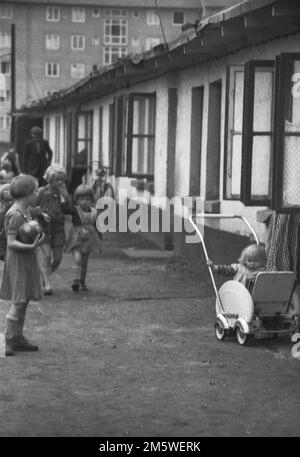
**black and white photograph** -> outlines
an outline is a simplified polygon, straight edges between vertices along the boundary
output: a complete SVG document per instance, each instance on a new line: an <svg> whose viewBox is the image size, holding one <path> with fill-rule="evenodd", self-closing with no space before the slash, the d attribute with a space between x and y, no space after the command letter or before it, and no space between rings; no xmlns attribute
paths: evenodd
<svg viewBox="0 0 300 457"><path fill-rule="evenodd" d="M0 438L94 438L94 450L83 455L123 455L203 453L205 440L221 438L296 437L300 435L300 0L0 0Z"/></svg>

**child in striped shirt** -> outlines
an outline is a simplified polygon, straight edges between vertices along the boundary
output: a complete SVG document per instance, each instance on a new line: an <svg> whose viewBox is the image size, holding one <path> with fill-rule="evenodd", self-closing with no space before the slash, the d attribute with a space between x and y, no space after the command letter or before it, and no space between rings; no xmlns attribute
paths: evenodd
<svg viewBox="0 0 300 457"><path fill-rule="evenodd" d="M217 274L222 274L226 276L233 276L233 279L245 285L245 287L251 291L253 287L254 281L258 273L266 270L266 257L265 250L263 245L252 244L244 249L241 254L239 261L239 263L235 263L228 265L216 265L209 259L206 264L211 267L213 272Z"/></svg>

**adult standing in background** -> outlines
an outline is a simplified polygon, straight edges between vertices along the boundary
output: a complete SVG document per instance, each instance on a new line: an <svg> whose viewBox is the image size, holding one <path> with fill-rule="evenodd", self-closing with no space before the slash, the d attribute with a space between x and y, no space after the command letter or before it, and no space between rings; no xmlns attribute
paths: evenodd
<svg viewBox="0 0 300 457"><path fill-rule="evenodd" d="M31 128L31 134L32 138L25 143L25 149L23 157L22 170L26 174L31 175L38 179L39 185L40 186L46 185L43 176L46 170L51 163L53 153L49 145L48 141L42 138L42 129L36 126Z"/></svg>

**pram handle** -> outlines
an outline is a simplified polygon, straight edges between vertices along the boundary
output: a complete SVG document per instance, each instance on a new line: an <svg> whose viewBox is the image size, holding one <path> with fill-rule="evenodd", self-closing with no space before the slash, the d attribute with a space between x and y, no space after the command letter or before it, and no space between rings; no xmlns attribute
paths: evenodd
<svg viewBox="0 0 300 457"><path fill-rule="evenodd" d="M201 218L228 219L232 219L236 218L237 219L241 219L247 226L251 232L254 237L256 244L259 244L259 240L257 235L253 228L249 222L246 217L240 215L230 214L209 213L198 213L193 217L197 218Z"/></svg>
<svg viewBox="0 0 300 457"><path fill-rule="evenodd" d="M259 240L253 228L247 219L243 216L231 214L206 213L198 213L195 215L190 215L189 220L194 228L200 239L203 249L206 261L210 260L209 259L203 235L202 234L193 218L206 218L213 219L211 218L220 219L233 219L235 218L240 219L246 224L253 235L257 244L259 244ZM213 286L216 297L220 309L224 314L224 312L215 281L212 269L209 264L208 267Z"/></svg>

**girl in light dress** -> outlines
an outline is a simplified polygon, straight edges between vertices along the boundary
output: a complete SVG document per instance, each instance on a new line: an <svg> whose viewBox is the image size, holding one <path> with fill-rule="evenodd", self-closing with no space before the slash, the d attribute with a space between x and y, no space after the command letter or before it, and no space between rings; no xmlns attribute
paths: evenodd
<svg viewBox="0 0 300 457"><path fill-rule="evenodd" d="M27 175L20 175L12 179L10 186L10 193L15 202L8 211L5 218L5 229L7 237L7 249L0 291L0 297L5 300L11 300L11 305L6 318L6 329L5 333L6 349L6 355L12 355L14 351L34 351L38 350L38 346L31 344L23 335L23 330L27 307L30 300L38 300L42 297L41 280L41 274L37 256L37 248L43 241L44 235L38 235L32 244L25 244L18 239L18 235L20 227L31 219L31 213L29 208L35 206L38 196L38 187L37 180L31 176Z"/></svg>
<svg viewBox="0 0 300 457"><path fill-rule="evenodd" d="M83 291L87 291L86 282L86 277L89 258L91 253L101 253L101 236L96 230L97 210L93 207L94 197L92 188L86 185L79 185L74 192L74 201L75 205L71 205L63 195L61 198L62 209L64 213L72 215L72 225L66 245L65 252L72 253L74 262L73 266L74 274L74 278L71 287L74 292Z"/></svg>

